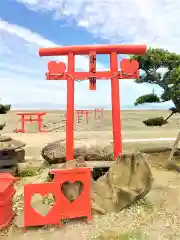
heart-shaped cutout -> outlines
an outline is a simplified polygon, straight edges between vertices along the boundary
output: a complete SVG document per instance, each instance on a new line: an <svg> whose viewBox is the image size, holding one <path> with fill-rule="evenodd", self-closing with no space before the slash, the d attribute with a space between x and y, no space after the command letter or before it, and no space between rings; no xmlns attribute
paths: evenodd
<svg viewBox="0 0 180 240"><path fill-rule="evenodd" d="M120 65L121 71L125 72L123 73L131 74L136 73L139 68L139 64L138 61L134 60L127 59L123 59L122 61L121 59Z"/></svg>
<svg viewBox="0 0 180 240"><path fill-rule="evenodd" d="M78 181L71 183L73 182L66 181L68 182L64 182L61 187L61 190L64 195L71 203L75 201L81 194L83 190L83 186L84 187L82 182Z"/></svg>
<svg viewBox="0 0 180 240"><path fill-rule="evenodd" d="M65 63L61 62L51 61L48 63L48 71L51 73L57 74L64 73L66 69L66 67Z"/></svg>
<svg viewBox="0 0 180 240"><path fill-rule="evenodd" d="M45 217L50 212L54 205L54 199L55 199L52 193L50 193L47 195L42 196L41 194L36 194L32 195L31 200L31 207L38 213L42 216Z"/></svg>

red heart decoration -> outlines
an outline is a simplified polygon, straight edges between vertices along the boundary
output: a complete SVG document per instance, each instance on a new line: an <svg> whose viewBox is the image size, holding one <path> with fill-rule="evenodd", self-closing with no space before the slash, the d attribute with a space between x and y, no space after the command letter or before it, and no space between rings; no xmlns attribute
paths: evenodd
<svg viewBox="0 0 180 240"><path fill-rule="evenodd" d="M121 71L125 72L123 73L131 74L136 73L139 68L139 62L135 60L126 59L122 59L124 60L121 60L120 65Z"/></svg>
<svg viewBox="0 0 180 240"><path fill-rule="evenodd" d="M65 63L61 62L51 61L48 63L48 70L50 73L57 74L64 73L66 69L66 67Z"/></svg>

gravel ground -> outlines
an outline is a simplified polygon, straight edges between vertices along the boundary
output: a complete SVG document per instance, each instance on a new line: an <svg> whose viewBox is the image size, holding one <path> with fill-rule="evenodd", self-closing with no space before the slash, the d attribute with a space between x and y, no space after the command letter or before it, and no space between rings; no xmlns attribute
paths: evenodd
<svg viewBox="0 0 180 240"><path fill-rule="evenodd" d="M120 233L136 230L148 235L147 236L149 240L157 239L164 240L169 239L180 240L180 234L179 226L180 220L180 203L179 199L180 191L180 174L166 171L161 169L152 168L154 179L153 187L151 191L144 200L142 200L137 204L126 209L117 214L113 213L102 216L94 216L92 223L87 224L85 220L74 220L70 221L62 227L58 228L46 228L48 227L30 229L25 233L20 229L15 228L11 226L7 231L3 231L0 240L12 240L15 236L19 240L27 240L32 238L39 240L54 240L58 239L69 240L73 238L80 240L97 239L101 235L106 235L113 231ZM42 172L41 176L31 177L26 178L17 183L16 188L17 188L17 192L14 198L14 207L17 214L23 207L23 183L38 183L45 180L47 176L48 171L47 169ZM104 239L111 239L109 238L101 238Z"/></svg>
<svg viewBox="0 0 180 240"><path fill-rule="evenodd" d="M21 229L15 228L13 225L5 231L0 232L0 240L11 240L15 238L19 240L29 240L33 238L35 240L58 240L56 239L70 240L74 239L83 240L98 239L99 235L103 235L103 240L117 239L105 236L111 236L111 232L116 232L120 235L121 233L136 230L141 232L147 234L148 240L180 240L180 232L179 228L180 218L180 203L179 199L180 191L180 174L153 167L152 170L154 178L154 183L152 189L145 199L141 201L137 204L126 209L117 214L113 213L102 216L94 216L92 222L87 224L85 220L74 220L69 222L62 227L58 228L53 227L47 228L48 227L28 229L26 233ZM122 111L122 135L123 139L140 138L173 137L177 137L177 121L179 121L175 115L167 125L160 128L147 128L142 123L142 119L158 116L165 116L170 113L166 111ZM27 156L31 158L40 159L40 151L42 147L51 141L58 140L65 137L64 128L58 132L37 135L33 133L21 134L12 133L14 129L18 127L19 121L15 112L11 112L5 116L7 125L4 132L10 134L15 139L23 141L27 144ZM79 124L76 128L75 137L80 138L82 142L88 142L88 139L103 141L107 143L112 139L112 127L111 112L105 112L103 118L99 120L90 119L89 124ZM24 178L16 184L17 193L14 198L14 210L18 216L23 207L23 185L26 183L39 183L47 179L48 169L45 169L40 176L30 177ZM60 118L59 113L48 112L44 119L44 123L54 126L53 121L59 124ZM147 143L138 144L127 143L123 145L123 150L147 147ZM172 142L164 143L158 142L151 146L172 146ZM36 132L32 125L27 125L27 132Z"/></svg>

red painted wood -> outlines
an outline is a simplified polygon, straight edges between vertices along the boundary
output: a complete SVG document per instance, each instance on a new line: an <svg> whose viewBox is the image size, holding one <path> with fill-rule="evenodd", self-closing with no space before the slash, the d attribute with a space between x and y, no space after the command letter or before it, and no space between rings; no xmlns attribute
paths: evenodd
<svg viewBox="0 0 180 240"><path fill-rule="evenodd" d="M0 173L0 229L4 228L8 226L12 220L14 216L13 207L13 197L15 193L14 183L18 180L18 178L14 178L11 174L7 173Z"/></svg>
<svg viewBox="0 0 180 240"><path fill-rule="evenodd" d="M119 92L119 79L138 79L139 75L139 65L137 61L133 60L125 59L120 62L120 69L118 69L118 54L125 54L144 55L146 52L146 45L90 45L88 46L75 46L51 48L43 48L39 49L39 56L45 56L68 55L68 69L66 73L64 63L49 63L50 68L47 70L49 70L46 74L46 78L49 80L67 80L67 115L66 138L66 159L69 160L73 159L74 144L73 140L74 136L74 80L87 80L93 76L95 81L97 79L102 80L107 79L111 79L112 118L114 146L114 158L116 159L118 155L122 153L121 133ZM83 55L86 54L91 57L97 54L110 54L110 71L104 71L98 72L94 69L95 65L91 61L89 64L90 69L89 72L75 72L74 69L75 64L74 61L74 55ZM90 89L95 89L95 84L93 87L93 81L90 84Z"/></svg>
<svg viewBox="0 0 180 240"><path fill-rule="evenodd" d="M71 203L69 201L64 195L65 194L61 193L61 200L60 219L63 219L81 217L86 216L89 221L92 219L91 214L91 180L92 178L91 173L91 169L89 168L75 168L73 169L57 169L51 170L51 174L54 174L54 178L52 182L59 183L60 188L60 190L63 183L68 182L75 183L76 181L80 181L83 185L83 189L80 195L76 200Z"/></svg>
<svg viewBox="0 0 180 240"><path fill-rule="evenodd" d="M118 44L116 45L91 45L71 46L67 46L51 48L40 48L39 51L39 56L49 56L68 55L70 51L71 52L77 55L82 55L89 54L89 52L94 51L97 53L95 54L110 54L111 52L115 52L118 54L127 54L140 55L144 55L146 52L146 45L128 45L124 44L122 45Z"/></svg>
<svg viewBox="0 0 180 240"><path fill-rule="evenodd" d="M25 184L24 187L24 227L35 226L39 226L51 224L52 225L56 225L60 224L60 217L59 217L61 205L61 200L60 187L58 183L42 183L38 184ZM52 208L48 213L46 216L43 216L34 209L31 205L31 200L32 196L36 194L40 194L41 196L45 196L49 194L50 193L54 196L55 200L54 206Z"/></svg>
<svg viewBox="0 0 180 240"><path fill-rule="evenodd" d="M122 149L121 130L120 106L119 87L119 81L117 77L117 76L111 78L111 92L112 110L112 126L113 130L114 154L114 159L116 160L118 156L122 153ZM112 72L116 73L118 70L118 56L116 52L112 52L110 55L110 67Z"/></svg>
<svg viewBox="0 0 180 240"><path fill-rule="evenodd" d="M96 71L96 53L95 51L91 51L89 54L89 71L91 75L91 77L89 81L89 90L96 90L96 75L95 77Z"/></svg>
<svg viewBox="0 0 180 240"><path fill-rule="evenodd" d="M53 182L49 183L32 184L28 184L24 185L24 227L48 225L57 225L61 224L61 220L65 219L81 217L87 217L88 221L92 219L91 214L91 195L90 191L91 187L91 168L76 168L74 169L59 169L51 170L50 174L54 174L54 178ZM40 213L31 206L31 199L34 194L40 194L41 196L45 196L49 194L50 192L54 197L54 202L53 206L47 214L46 216L42 216ZM80 181L83 185L82 191L79 197L72 202L67 199L61 190L63 183L68 182L75 183L73 182Z"/></svg>
<svg viewBox="0 0 180 240"><path fill-rule="evenodd" d="M91 110L83 110L85 109L81 110L83 109L77 109L79 110L75 110L77 119L77 123L80 123L80 118L81 116L85 116L86 120L87 125L89 121L89 112L90 114Z"/></svg>
<svg viewBox="0 0 180 240"><path fill-rule="evenodd" d="M99 113L101 113L101 117L103 117L104 109L105 108L95 108L94 111L94 118L96 121L97 117L97 113L101 112Z"/></svg>
<svg viewBox="0 0 180 240"><path fill-rule="evenodd" d="M67 86L67 104L66 123L66 160L73 160L74 158L74 85L75 85L73 77L68 77ZM68 55L68 71L70 72L74 72L75 64L75 59L74 54L70 52Z"/></svg>
<svg viewBox="0 0 180 240"><path fill-rule="evenodd" d="M58 74L51 72L47 72L46 75L46 79L49 80L68 80L69 78L69 76L73 76L74 80L88 80L91 76L92 74L88 72L65 72L64 74L60 73ZM98 71L100 72L96 72L95 77L99 80L109 80L114 73L115 72L107 71ZM136 73L131 76L122 76L119 72L118 78L123 80L124 79L137 79L139 76L139 72L137 71Z"/></svg>
<svg viewBox="0 0 180 240"><path fill-rule="evenodd" d="M21 119L21 129L16 129L15 132L18 132L25 133L25 122L37 122L38 128L38 132L47 132L47 131L42 129L42 117L47 113L45 112L26 112L22 113L17 113L18 117L19 115ZM35 118L32 118L32 116L35 116Z"/></svg>

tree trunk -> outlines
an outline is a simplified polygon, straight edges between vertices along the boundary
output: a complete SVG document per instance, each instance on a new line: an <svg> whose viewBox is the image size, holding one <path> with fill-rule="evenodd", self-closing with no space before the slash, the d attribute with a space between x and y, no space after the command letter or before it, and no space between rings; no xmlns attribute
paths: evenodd
<svg viewBox="0 0 180 240"><path fill-rule="evenodd" d="M177 98L173 98L172 100L178 112L180 113L180 100Z"/></svg>
<svg viewBox="0 0 180 240"><path fill-rule="evenodd" d="M169 162L171 162L173 158L174 154L175 151L178 146L178 144L180 140L180 132L179 132L177 137L175 141L172 149L169 156L168 161Z"/></svg>

